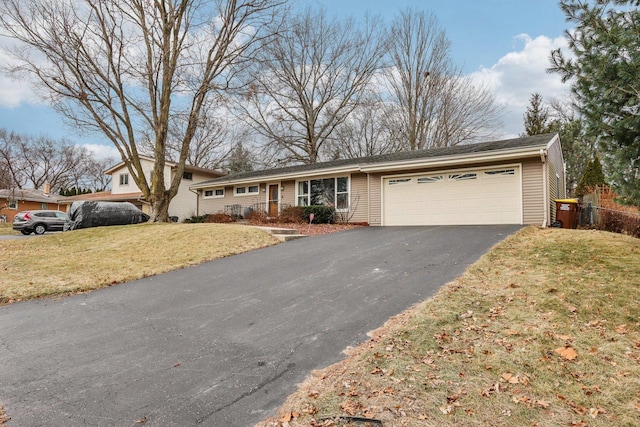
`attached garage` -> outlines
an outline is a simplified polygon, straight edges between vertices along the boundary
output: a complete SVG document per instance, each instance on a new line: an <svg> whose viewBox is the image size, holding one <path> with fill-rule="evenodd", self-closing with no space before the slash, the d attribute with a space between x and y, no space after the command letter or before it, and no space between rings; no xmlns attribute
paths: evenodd
<svg viewBox="0 0 640 427"><path fill-rule="evenodd" d="M453 225L476 224L522 224L522 198L521 169L520 165L506 165L496 167L476 169L448 170L418 174L389 176L383 178L383 225Z"/></svg>

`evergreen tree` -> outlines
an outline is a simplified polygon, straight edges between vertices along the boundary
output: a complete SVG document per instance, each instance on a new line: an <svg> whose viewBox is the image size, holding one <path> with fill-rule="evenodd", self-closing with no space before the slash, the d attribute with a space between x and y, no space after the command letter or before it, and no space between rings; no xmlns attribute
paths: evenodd
<svg viewBox="0 0 640 427"><path fill-rule="evenodd" d="M547 107L543 106L542 97L539 93L533 93L530 98L530 104L524 115L524 122L525 132L523 136L530 136L548 133L554 131L552 128L552 124L549 118L549 111Z"/></svg>
<svg viewBox="0 0 640 427"><path fill-rule="evenodd" d="M587 125L586 132L598 142L598 149L604 152L604 159L613 185L626 202L640 205L640 78L640 37L638 23L640 19L639 0L561 0L560 5L574 29L566 32L571 53L568 57L559 49L552 53L552 66L549 71L560 73L564 81L571 81L578 108Z"/></svg>
<svg viewBox="0 0 640 427"><path fill-rule="evenodd" d="M601 163L597 155L588 163L588 164L575 192L577 196L582 196L587 193L596 186L600 186L605 184L605 177Z"/></svg>
<svg viewBox="0 0 640 427"><path fill-rule="evenodd" d="M253 167L252 154L250 150L244 148L243 144L239 141L233 149L229 157L229 160L226 168L229 173L236 173L253 171Z"/></svg>

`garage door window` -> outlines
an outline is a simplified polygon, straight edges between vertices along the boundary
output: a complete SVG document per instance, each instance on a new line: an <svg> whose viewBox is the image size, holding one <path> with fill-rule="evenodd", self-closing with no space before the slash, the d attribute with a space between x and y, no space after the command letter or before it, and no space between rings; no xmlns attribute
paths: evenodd
<svg viewBox="0 0 640 427"><path fill-rule="evenodd" d="M463 174L451 174L449 175L449 179L455 181L473 180L477 179L477 174L475 173L465 173Z"/></svg>
<svg viewBox="0 0 640 427"><path fill-rule="evenodd" d="M504 176L515 175L515 169L504 169L500 170L496 170L486 171L483 173L488 176Z"/></svg>
<svg viewBox="0 0 640 427"><path fill-rule="evenodd" d="M349 207L349 177L338 177L336 178L330 178L313 180L299 181L297 189L297 206L319 205L332 206L339 210L347 210Z"/></svg>
<svg viewBox="0 0 640 427"><path fill-rule="evenodd" d="M388 185L392 186L393 185L406 184L411 182L411 179L409 178L406 178L402 179L391 179L388 181Z"/></svg>
<svg viewBox="0 0 640 427"><path fill-rule="evenodd" d="M433 176L421 177L417 179L417 184L434 183L441 182L444 178L441 174L437 176Z"/></svg>

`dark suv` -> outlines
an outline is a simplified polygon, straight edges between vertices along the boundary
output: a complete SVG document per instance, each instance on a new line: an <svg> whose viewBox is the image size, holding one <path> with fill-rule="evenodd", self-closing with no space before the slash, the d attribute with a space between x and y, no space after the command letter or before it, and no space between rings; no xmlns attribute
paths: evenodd
<svg viewBox="0 0 640 427"><path fill-rule="evenodd" d="M33 210L29 211L19 212L15 217L13 221L13 229L20 231L23 235L28 235L33 232L39 235L43 234L47 231L62 231L66 220L67 216L64 212L53 210Z"/></svg>

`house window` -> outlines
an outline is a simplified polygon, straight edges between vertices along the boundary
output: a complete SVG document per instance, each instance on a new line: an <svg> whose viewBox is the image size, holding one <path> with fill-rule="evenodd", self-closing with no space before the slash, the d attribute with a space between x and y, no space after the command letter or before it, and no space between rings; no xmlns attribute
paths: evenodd
<svg viewBox="0 0 640 427"><path fill-rule="evenodd" d="M9 209L16 210L18 209L18 205L17 201L14 200L9 202Z"/></svg>
<svg viewBox="0 0 640 427"><path fill-rule="evenodd" d="M191 172L184 172L183 175L183 179L186 180L193 180L193 173Z"/></svg>
<svg viewBox="0 0 640 427"><path fill-rule="evenodd" d="M298 206L319 205L332 206L339 210L349 210L349 177L338 177L336 178L331 178L303 181L298 181L297 192L297 197L296 202Z"/></svg>
<svg viewBox="0 0 640 427"><path fill-rule="evenodd" d="M48 209L48 203L41 203L41 208L39 209L46 210Z"/></svg>
<svg viewBox="0 0 640 427"><path fill-rule="evenodd" d="M224 188L218 188L220 189L205 190L204 193L204 198L220 198L224 197Z"/></svg>
<svg viewBox="0 0 640 427"><path fill-rule="evenodd" d="M124 173L119 175L119 185L124 186L129 184L129 175L128 173Z"/></svg>
<svg viewBox="0 0 640 427"><path fill-rule="evenodd" d="M258 194L260 190L259 185L248 185L250 186L235 187L235 191L234 192L236 196L239 196L254 195Z"/></svg>

